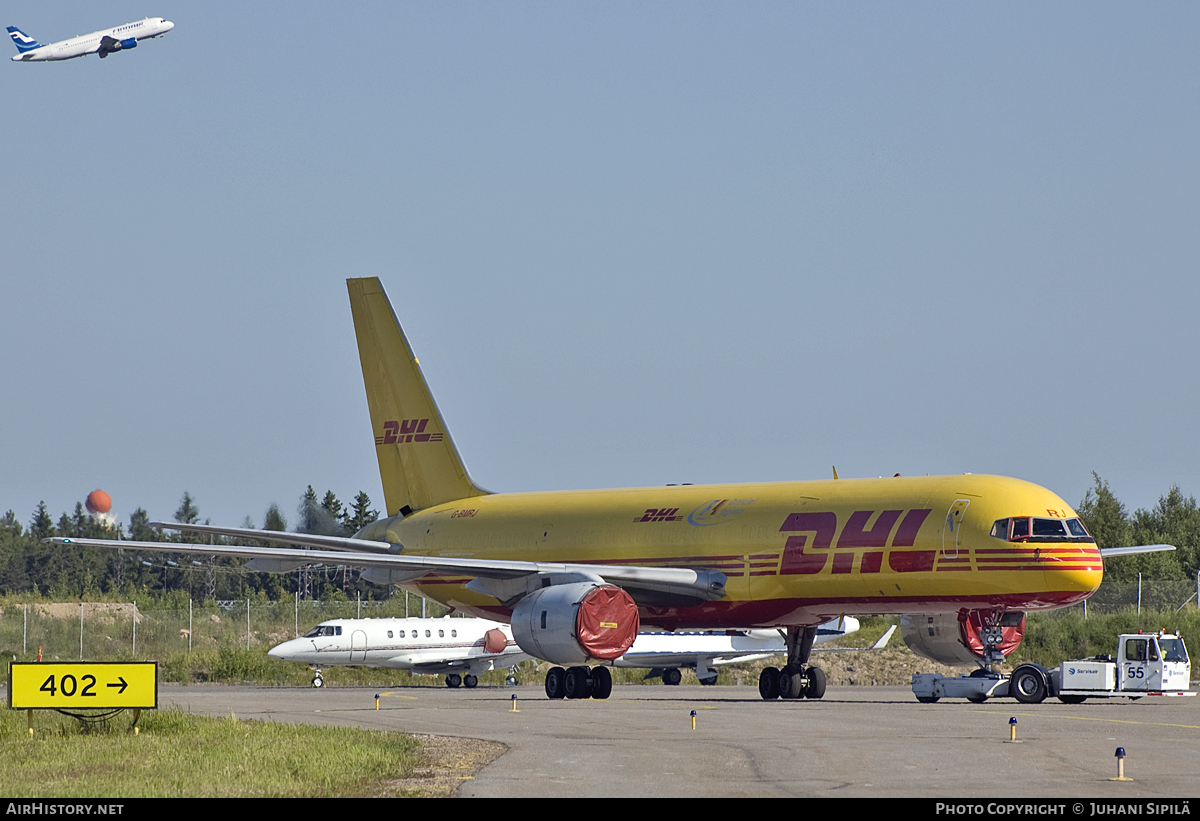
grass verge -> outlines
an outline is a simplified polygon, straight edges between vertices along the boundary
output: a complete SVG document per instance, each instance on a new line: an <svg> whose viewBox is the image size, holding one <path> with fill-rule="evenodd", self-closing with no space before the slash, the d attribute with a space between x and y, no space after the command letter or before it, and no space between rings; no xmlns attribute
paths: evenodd
<svg viewBox="0 0 1200 821"><path fill-rule="evenodd" d="M467 739L429 739L371 730L199 717L174 709L143 712L137 736L130 732L131 713L122 713L105 722L89 724L49 711L34 712L34 736L29 736L26 712L0 708L0 781L8 798L268 797L426 797L451 795L460 783L504 751L503 745Z"/></svg>

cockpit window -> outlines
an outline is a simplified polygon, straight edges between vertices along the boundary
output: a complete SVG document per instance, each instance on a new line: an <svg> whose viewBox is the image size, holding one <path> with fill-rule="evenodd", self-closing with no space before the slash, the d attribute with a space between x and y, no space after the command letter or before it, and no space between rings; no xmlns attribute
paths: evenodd
<svg viewBox="0 0 1200 821"><path fill-rule="evenodd" d="M1017 541L1026 539L1030 536L1029 517L1013 518L1013 525L1011 533L1009 537L1009 541Z"/></svg>
<svg viewBox="0 0 1200 821"><path fill-rule="evenodd" d="M1057 519L1033 518L1033 537L1065 538L1067 534L1065 527L1062 521Z"/></svg>
<svg viewBox="0 0 1200 821"><path fill-rule="evenodd" d="M319 625L304 636L307 638L312 638L326 636L340 636L342 633L342 628L339 626L325 625Z"/></svg>
<svg viewBox="0 0 1200 821"><path fill-rule="evenodd" d="M1067 542L1090 543L1094 541L1078 518L1063 519L1044 517L1013 517L994 521L990 535L995 538L1013 542Z"/></svg>

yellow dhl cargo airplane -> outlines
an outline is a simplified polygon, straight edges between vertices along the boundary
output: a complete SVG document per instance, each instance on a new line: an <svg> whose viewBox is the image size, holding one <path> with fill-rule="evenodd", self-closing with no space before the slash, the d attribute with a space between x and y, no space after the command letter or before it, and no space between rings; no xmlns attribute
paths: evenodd
<svg viewBox="0 0 1200 821"><path fill-rule="evenodd" d="M948 663L995 663L1020 642L1025 612L1080 603L1098 588L1103 574L1102 555L1070 506L1049 490L1019 479L977 475L891 478L523 493L490 493L472 482L378 278L347 280L388 515L350 538L166 523L158 527L311 547L307 549L55 539L65 543L248 557L251 570L285 572L314 561L359 566L370 582L398 585L476 616L510 622L516 643L528 654L565 666L568 693L606 692L604 663L625 654L642 626L687 630L776 627L787 634L788 661L782 671L766 670L759 686L764 698L820 697L826 677L808 662L818 624L845 615L906 614L903 635L914 651Z"/></svg>

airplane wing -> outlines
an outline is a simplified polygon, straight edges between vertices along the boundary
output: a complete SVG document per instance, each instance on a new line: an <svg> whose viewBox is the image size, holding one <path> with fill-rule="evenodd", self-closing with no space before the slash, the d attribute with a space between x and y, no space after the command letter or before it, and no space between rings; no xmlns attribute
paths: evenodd
<svg viewBox="0 0 1200 821"><path fill-rule="evenodd" d="M100 44L102 49L111 49L119 43L119 41L111 36L106 35L101 38Z"/></svg>
<svg viewBox="0 0 1200 821"><path fill-rule="evenodd" d="M397 660L388 661L384 666L409 670L414 673L430 675L442 675L457 672L470 672L477 675L491 670L507 668L533 658L524 654L509 653L507 654L494 654L442 661L433 661L414 663L392 663Z"/></svg>
<svg viewBox="0 0 1200 821"><path fill-rule="evenodd" d="M213 535L272 542L294 545L301 545L353 552L382 553L388 554L399 553L403 549L399 544L334 536L241 528L230 528L205 525L158 522L150 522L150 526L157 529L169 529Z"/></svg>
<svg viewBox="0 0 1200 821"><path fill-rule="evenodd" d="M1176 546L1164 544L1157 544L1153 545L1147 545L1101 548L1099 553L1105 558L1116 556L1132 555L1142 553L1172 551L1176 550Z"/></svg>
<svg viewBox="0 0 1200 821"><path fill-rule="evenodd" d="M726 575L709 569L671 568L536 562L513 560L484 560L430 556L408 556L397 553L364 553L350 551L385 547L384 543L300 534L247 530L235 532L250 538L297 543L318 541L323 546L342 545L344 550L312 550L166 542L142 542L56 537L43 540L48 543L93 546L151 552L233 556L252 560L251 569L277 572L308 564L325 563L384 570L390 583L402 583L433 573L475 577L470 589L493 596L502 602L512 601L540 587L544 578L553 576L556 583L566 578L595 580L620 585L639 604L660 604L664 597L695 601L712 601L725 596ZM172 525L178 528L212 533L233 534L234 530ZM386 545L387 550L402 550L401 545Z"/></svg>

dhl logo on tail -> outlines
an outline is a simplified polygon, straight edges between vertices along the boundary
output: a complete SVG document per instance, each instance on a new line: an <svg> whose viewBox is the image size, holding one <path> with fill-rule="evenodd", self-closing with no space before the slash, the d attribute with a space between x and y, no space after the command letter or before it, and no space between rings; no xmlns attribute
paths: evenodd
<svg viewBox="0 0 1200 821"><path fill-rule="evenodd" d="M376 446L381 445L404 443L437 442L443 441L443 433L424 433L430 419L407 419L400 421L386 421L383 425L384 435L375 437Z"/></svg>

